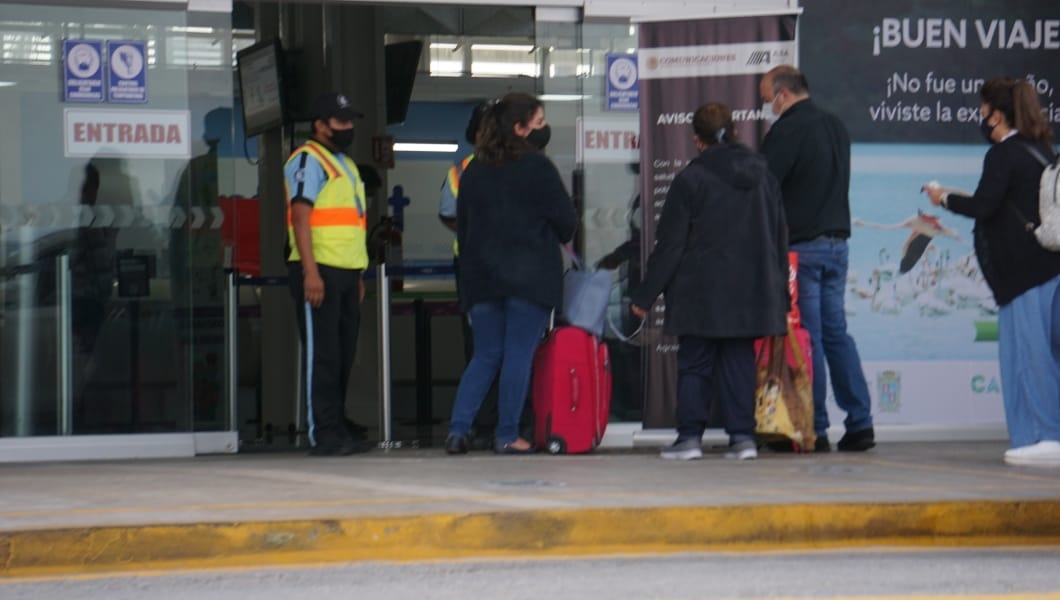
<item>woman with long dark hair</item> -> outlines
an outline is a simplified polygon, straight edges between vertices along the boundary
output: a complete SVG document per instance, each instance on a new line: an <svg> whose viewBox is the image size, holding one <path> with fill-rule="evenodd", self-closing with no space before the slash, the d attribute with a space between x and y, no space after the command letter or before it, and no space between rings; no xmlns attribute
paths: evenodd
<svg viewBox="0 0 1060 600"><path fill-rule="evenodd" d="M1043 116L1037 94L1028 81L996 77L981 87L981 131L991 145L985 157L982 176L973 196L961 195L933 185L924 187L933 204L975 219L974 238L976 254L984 276L999 306L999 356L1006 421L1012 446L1003 457L1008 464L1060 466L1060 253L1042 249L1027 223L1040 224L1038 198L1043 161L1056 160L1052 132Z"/></svg>
<svg viewBox="0 0 1060 600"><path fill-rule="evenodd" d="M574 207L555 165L541 152L551 137L541 101L531 95L512 92L496 102L483 118L476 140L475 158L461 176L457 212L457 237L460 250L459 288L461 305L471 320L474 351L460 381L445 445L448 454L466 454L471 424L494 378L499 374L499 415L494 450L502 454L533 453L533 445L518 435L519 420L528 390L533 355L547 324L550 312L561 302L563 266L560 245L572 239L578 221Z"/></svg>

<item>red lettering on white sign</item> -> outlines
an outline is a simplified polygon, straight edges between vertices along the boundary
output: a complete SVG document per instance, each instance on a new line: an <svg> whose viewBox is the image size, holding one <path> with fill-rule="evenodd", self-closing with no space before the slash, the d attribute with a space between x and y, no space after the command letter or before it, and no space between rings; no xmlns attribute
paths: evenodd
<svg viewBox="0 0 1060 600"><path fill-rule="evenodd" d="M183 136L180 126L173 124L136 124L105 122L74 122L72 126L74 142L101 143L161 144L183 144Z"/></svg>
<svg viewBox="0 0 1060 600"><path fill-rule="evenodd" d="M583 142L586 149L611 149L634 150L639 148L639 138L635 133L624 130L586 130L584 134Z"/></svg>

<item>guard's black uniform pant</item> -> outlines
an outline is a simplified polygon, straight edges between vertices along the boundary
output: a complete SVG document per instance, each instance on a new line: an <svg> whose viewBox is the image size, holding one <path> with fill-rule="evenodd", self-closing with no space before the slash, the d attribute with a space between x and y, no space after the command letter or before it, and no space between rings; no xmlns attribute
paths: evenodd
<svg viewBox="0 0 1060 600"><path fill-rule="evenodd" d="M353 364L360 323L359 284L363 271L317 265L324 284L324 297L320 307L312 308L304 300L304 273L300 262L289 262L290 288L296 309L297 321L303 349L302 359L310 442L314 446L335 447L351 440L351 435L345 423L345 403L350 373Z"/></svg>

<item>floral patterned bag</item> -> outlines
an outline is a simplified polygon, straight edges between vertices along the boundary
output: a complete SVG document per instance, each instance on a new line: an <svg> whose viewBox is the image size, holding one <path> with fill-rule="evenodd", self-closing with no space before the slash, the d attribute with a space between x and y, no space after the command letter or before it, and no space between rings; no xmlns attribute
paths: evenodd
<svg viewBox="0 0 1060 600"><path fill-rule="evenodd" d="M780 441L789 440L793 443L795 451L812 451L816 440L813 421L812 363L809 358L811 350L809 334L805 329L789 325L788 334L765 338L756 343L756 368L757 382L755 400L756 433L761 441Z"/></svg>

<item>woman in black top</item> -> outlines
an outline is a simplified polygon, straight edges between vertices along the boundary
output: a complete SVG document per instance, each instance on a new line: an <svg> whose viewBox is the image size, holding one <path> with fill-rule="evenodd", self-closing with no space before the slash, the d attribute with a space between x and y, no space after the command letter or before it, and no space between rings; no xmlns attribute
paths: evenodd
<svg viewBox="0 0 1060 600"><path fill-rule="evenodd" d="M1043 117L1036 92L1027 81L998 78L986 82L981 89L981 130L992 146L985 155L983 172L974 196L959 195L938 187L925 188L933 204L975 219L974 237L976 253L982 272L999 306L999 355L1006 420L1012 447L1005 454L1006 463L1024 465L1060 465L1060 253L1044 250L1027 226L1029 221L1039 224L1038 193L1043 166L1032 149L1044 157L1055 157L1051 130Z"/></svg>
<svg viewBox="0 0 1060 600"><path fill-rule="evenodd" d="M471 422L499 370L499 416L494 450L500 453L532 453L533 445L518 436L518 424L527 393L533 354L545 329L551 311L561 301L563 268L560 245L573 239L577 219L575 209L555 165L541 152L551 135L539 99L523 93L507 94L484 116L476 142L475 157L460 178L457 218L457 238L460 251L459 291L461 304L471 320L474 351L459 384L445 449L450 454L466 453Z"/></svg>

